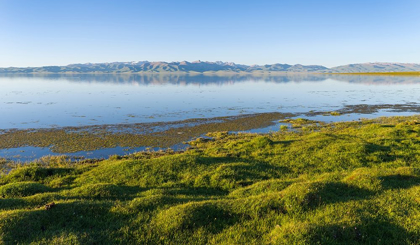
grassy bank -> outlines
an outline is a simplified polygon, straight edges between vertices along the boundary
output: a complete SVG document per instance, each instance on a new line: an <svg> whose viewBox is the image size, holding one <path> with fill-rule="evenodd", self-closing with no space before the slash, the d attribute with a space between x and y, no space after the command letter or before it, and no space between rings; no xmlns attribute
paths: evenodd
<svg viewBox="0 0 420 245"><path fill-rule="evenodd" d="M122 158L115 155L106 161L71 163L62 158L54 158L14 169L0 178L0 238L4 244L28 243L57 244L246 244L418 244L420 239L420 117L399 117L322 125L306 120L290 121L297 131L292 132L283 127L279 132L266 135L248 134L233 135L221 132L208 134L214 139L198 139L191 143L192 148L184 152L145 152Z"/></svg>

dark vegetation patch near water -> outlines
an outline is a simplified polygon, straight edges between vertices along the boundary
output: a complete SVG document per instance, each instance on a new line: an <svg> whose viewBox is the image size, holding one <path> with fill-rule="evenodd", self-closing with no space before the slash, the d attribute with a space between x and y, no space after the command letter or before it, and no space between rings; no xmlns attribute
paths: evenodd
<svg viewBox="0 0 420 245"><path fill-rule="evenodd" d="M327 112L328 113L318 111L310 112L304 114L305 116L328 115L328 114L337 116L347 114L371 114L376 113L382 110L393 112L409 112L420 113L420 104L416 103L406 103L404 104L366 104L346 105L342 108L335 111Z"/></svg>
<svg viewBox="0 0 420 245"><path fill-rule="evenodd" d="M101 125L95 126L42 129L14 130L5 130L0 136L0 148L14 148L26 146L45 147L49 147L53 152L64 153L68 153L82 151L89 151L104 148L113 148L118 146L125 147L136 147L145 146L166 148L186 141L212 131L220 131L247 130L271 125L274 121L278 119L292 116L294 114L270 113L258 114L208 119L192 119L179 122L146 123L138 124Z"/></svg>
<svg viewBox="0 0 420 245"><path fill-rule="evenodd" d="M51 158L27 165L16 165L12 171L0 177L0 240L6 244L61 244L284 244L418 244L420 240L420 116L411 116L326 124L321 124L302 119L290 120L289 123L301 126L297 131L284 130L267 134L255 134L219 132L208 133L209 138L199 138L190 142L191 148L184 152L142 152L127 156L114 156L107 160L72 163L63 158Z"/></svg>

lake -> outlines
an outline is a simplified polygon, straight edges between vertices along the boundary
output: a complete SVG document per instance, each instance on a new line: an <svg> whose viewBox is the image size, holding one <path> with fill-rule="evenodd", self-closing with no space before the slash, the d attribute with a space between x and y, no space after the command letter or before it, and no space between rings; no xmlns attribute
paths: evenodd
<svg viewBox="0 0 420 245"><path fill-rule="evenodd" d="M374 110L363 111L357 110L338 116L312 115L312 119L324 121L356 120L360 118L397 115L410 115L418 113L420 98L420 77L404 76L317 75L302 74L278 76L265 76L237 75L231 76L187 75L54 75L0 76L0 129L4 130L17 129L21 130L32 129L89 126L89 125L149 123L178 121L196 118L210 118L272 112L301 114L317 111L334 111L359 105L370 105L378 107ZM253 132L265 132L276 129L279 125L273 125L249 130ZM112 155L132 150L113 147ZM14 149L2 149L0 153L0 157L11 157L5 153ZM107 152L102 149L101 156L106 156ZM91 151L89 156L99 157ZM18 146L16 152L22 151ZM41 152L43 156L49 152ZM36 154L32 159L40 156ZM310 117L306 114L302 117Z"/></svg>

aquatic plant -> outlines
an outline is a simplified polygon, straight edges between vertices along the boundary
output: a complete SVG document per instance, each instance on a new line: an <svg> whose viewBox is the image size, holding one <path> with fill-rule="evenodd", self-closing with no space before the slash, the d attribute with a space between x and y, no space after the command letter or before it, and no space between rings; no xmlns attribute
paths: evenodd
<svg viewBox="0 0 420 245"><path fill-rule="evenodd" d="M289 128L285 125L281 125L280 127L280 131L287 131L288 129Z"/></svg>

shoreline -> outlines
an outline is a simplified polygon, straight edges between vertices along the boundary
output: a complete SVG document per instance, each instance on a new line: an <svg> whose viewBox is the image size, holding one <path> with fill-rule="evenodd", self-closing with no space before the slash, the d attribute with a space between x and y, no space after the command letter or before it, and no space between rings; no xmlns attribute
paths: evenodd
<svg viewBox="0 0 420 245"><path fill-rule="evenodd" d="M210 132L218 132L222 131L233 132L272 132L279 131L285 119L307 118L323 124L329 121L350 121L346 116L356 115L361 118L365 115L372 115L383 110L392 111L396 113L408 112L414 114L420 113L420 105L415 103L397 104L368 105L364 104L354 105L349 105L334 111L312 111L304 113L284 113L276 112L251 114L221 117L188 119L179 121L146 123L118 124L109 124L88 126L28 129L6 129L0 130L0 150L12 149L18 157L19 149L29 147L35 151L48 152L55 154L78 153L84 155L94 155L95 151L106 153L108 148L111 154L117 148L126 153L131 152L135 149L167 149L202 136Z"/></svg>

